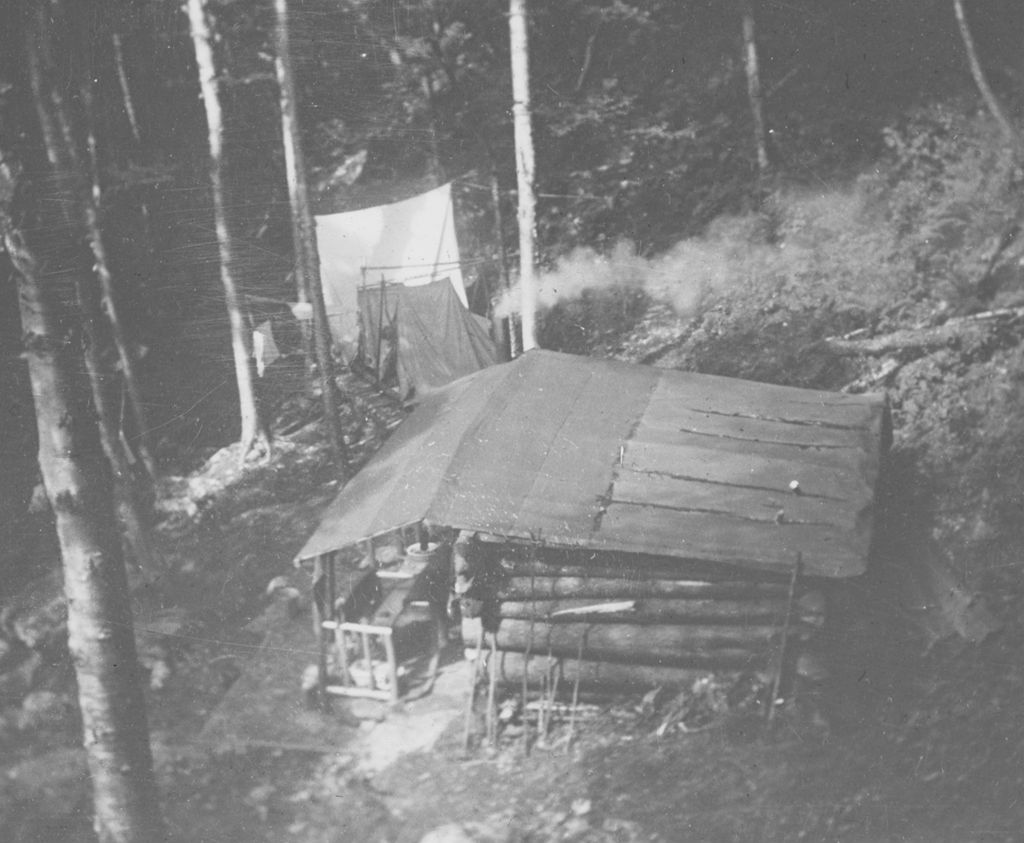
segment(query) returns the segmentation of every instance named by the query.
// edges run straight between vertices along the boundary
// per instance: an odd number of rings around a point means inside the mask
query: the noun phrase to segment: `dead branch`
[[[849,394],[858,394],[871,391],[881,386],[902,367],[903,363],[891,357],[886,359],[875,369],[842,387],[841,392]]]
[[[600,29],[600,25],[598,25],[588,38],[585,49],[582,65],[574,89],[574,93],[580,93],[583,89],[590,71],[593,57],[594,46]]]
[[[960,344],[965,340],[982,338],[994,330],[1015,324],[1024,318],[1024,307],[993,310],[952,319],[938,326],[908,328],[866,339],[856,339],[851,335],[826,339],[826,344],[833,352],[843,355],[879,356],[912,352],[925,353]]]

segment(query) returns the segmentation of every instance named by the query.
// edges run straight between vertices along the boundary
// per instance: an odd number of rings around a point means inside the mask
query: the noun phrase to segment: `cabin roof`
[[[799,552],[807,575],[846,577],[864,572],[872,536],[872,514],[887,415],[884,395],[849,395],[787,387],[535,350],[509,363],[488,367],[426,396],[380,450],[327,507],[321,522],[296,559],[308,559],[420,522],[561,546],[718,562],[765,570],[790,571]]]

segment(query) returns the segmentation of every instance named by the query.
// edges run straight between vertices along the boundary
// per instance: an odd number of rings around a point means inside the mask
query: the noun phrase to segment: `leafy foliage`
[[[933,297],[949,299],[959,307],[991,292],[977,287],[985,278],[987,265],[1005,233],[1020,219],[1021,173],[1012,151],[1001,142],[998,128],[984,115],[972,114],[947,103],[914,112],[900,125],[886,128],[883,138],[890,153],[884,170],[864,181],[887,207],[883,218],[899,236],[899,249],[913,262],[919,286]]]

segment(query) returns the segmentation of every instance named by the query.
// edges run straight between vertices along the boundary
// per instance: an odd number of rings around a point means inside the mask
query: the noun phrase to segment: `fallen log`
[[[867,339],[857,339],[850,337],[832,337],[825,340],[826,346],[836,353],[846,355],[880,356],[890,354],[912,352],[926,353],[959,344],[969,340],[977,341],[983,339],[994,329],[1011,325],[1024,318],[1024,307],[998,309],[951,319],[941,325],[903,329]]]
[[[849,383],[842,387],[841,392],[857,394],[874,390],[882,385],[904,365],[902,362],[890,357],[882,361],[880,365],[875,369]]]

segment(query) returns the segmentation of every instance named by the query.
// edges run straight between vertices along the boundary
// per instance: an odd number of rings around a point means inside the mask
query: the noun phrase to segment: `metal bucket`
[[[441,548],[441,544],[436,542],[429,542],[424,549],[419,541],[406,547],[405,567],[416,571],[420,571],[436,561]]]

